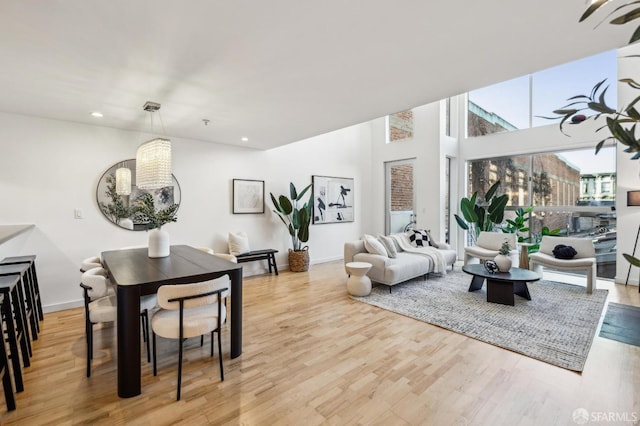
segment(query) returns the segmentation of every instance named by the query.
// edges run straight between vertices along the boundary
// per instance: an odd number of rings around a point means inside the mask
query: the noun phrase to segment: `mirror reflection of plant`
[[[147,193],[135,201],[133,217],[135,222],[143,224],[147,230],[155,229],[159,229],[167,223],[173,222],[177,222],[176,212],[177,214],[178,204],[173,204],[168,207],[161,210],[156,210],[153,198],[151,194]]]
[[[123,197],[116,192],[116,180],[114,175],[112,174],[106,177],[107,189],[105,192],[106,196],[112,201],[108,205],[103,202],[99,202],[99,206],[103,213],[114,223],[119,224],[121,219],[130,218],[134,212],[134,208],[127,206],[124,201]]]

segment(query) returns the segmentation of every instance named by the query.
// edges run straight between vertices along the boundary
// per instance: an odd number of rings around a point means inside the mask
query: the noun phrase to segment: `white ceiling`
[[[525,2],[510,0],[385,1],[381,0],[329,0],[312,2],[301,0],[191,0],[187,1],[165,0],[25,0],[0,3],[0,111],[134,130],[149,129],[142,106],[148,99],[162,104],[161,116],[168,135],[259,148],[275,147],[424,104],[476,88],[625,45],[633,28],[603,25],[594,30],[595,21],[579,24],[577,20],[586,7],[584,0],[541,0]],[[103,119],[91,118],[90,111],[102,111]],[[207,127],[201,119],[210,119]],[[240,142],[245,135],[250,142]]]

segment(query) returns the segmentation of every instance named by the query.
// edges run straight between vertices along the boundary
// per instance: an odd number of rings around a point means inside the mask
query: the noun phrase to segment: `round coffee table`
[[[345,265],[348,273],[350,275],[347,281],[347,287],[349,294],[356,296],[365,296],[370,294],[371,290],[371,279],[365,274],[372,268],[372,264],[365,262],[350,262]]]
[[[463,266],[462,270],[467,273],[473,276],[468,292],[476,291],[481,289],[485,280],[487,281],[487,302],[504,304],[514,306],[515,300],[514,295],[516,294],[528,300],[532,300],[527,286],[527,282],[539,281],[540,277],[537,273],[526,269],[512,267],[509,272],[503,273],[491,273],[486,270],[482,264],[471,264]]]

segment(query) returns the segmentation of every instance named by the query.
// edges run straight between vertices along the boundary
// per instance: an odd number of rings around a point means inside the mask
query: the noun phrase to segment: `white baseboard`
[[[319,259],[310,260],[310,265],[319,264],[330,262],[338,260],[343,260],[343,256],[338,256],[334,257],[331,257]],[[279,265],[279,270],[289,270],[289,265],[290,264],[286,263],[281,265]],[[268,270],[265,271],[268,272]]]
[[[83,302],[82,298],[77,300],[56,304],[43,306],[43,311],[46,313],[54,312],[81,307],[83,306]],[[248,268],[244,269],[244,276],[247,277],[255,275],[259,275],[268,273],[268,268],[253,267],[255,268]],[[310,261],[310,265],[325,263],[343,259],[342,255],[341,256],[332,257],[317,259]],[[278,265],[278,270],[289,270],[289,264],[284,264],[282,265]]]
[[[50,305],[44,305],[43,308],[44,313],[48,313],[60,311],[81,307],[85,304],[82,299],[77,300],[58,304]]]

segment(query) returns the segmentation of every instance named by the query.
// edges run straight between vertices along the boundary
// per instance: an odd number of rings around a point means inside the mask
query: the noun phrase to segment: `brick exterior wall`
[[[413,114],[412,110],[408,110],[389,115],[389,142],[393,142],[413,138]]]
[[[503,132],[509,130],[496,123],[492,123],[488,121],[477,115],[470,112],[468,115],[468,137],[473,137],[496,133]]]
[[[413,210],[414,189],[413,176],[413,166],[409,165],[399,165],[397,166],[392,166],[390,171],[391,175],[391,192],[390,197],[391,211],[404,211]]]

